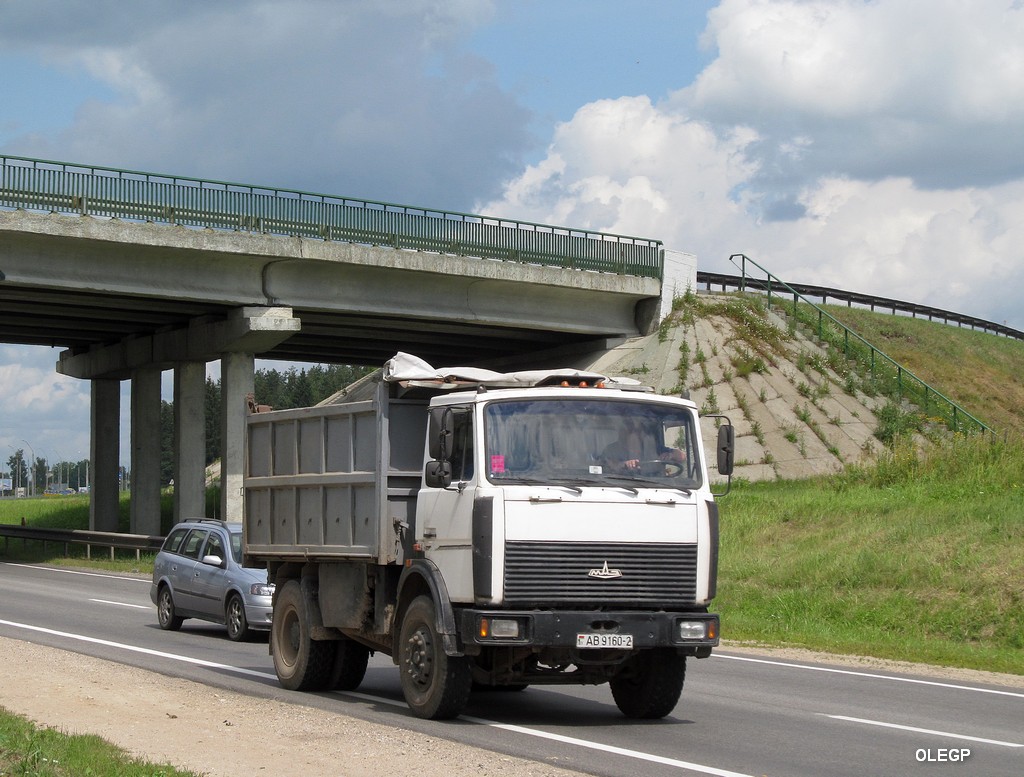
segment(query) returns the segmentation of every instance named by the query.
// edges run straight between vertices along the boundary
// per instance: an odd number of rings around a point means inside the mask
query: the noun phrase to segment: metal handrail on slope
[[[767,293],[769,306],[774,288],[782,289],[792,295],[794,320],[798,317],[798,305],[801,300],[817,312],[817,335],[819,339],[841,348],[846,358],[863,358],[863,354],[856,353],[856,346],[867,349],[866,361],[873,381],[878,379],[878,372],[887,368],[892,371],[897,395],[901,400],[910,392],[910,387],[916,386],[921,396],[920,405],[927,414],[933,406],[939,413],[946,413],[942,417],[950,430],[956,432],[985,432],[995,434],[991,428],[921,379],[786,283],[744,254],[732,254],[729,259],[734,265],[739,259],[741,272],[741,291],[746,291],[748,283]],[[836,327],[842,338],[842,344],[833,342],[827,337],[826,320]],[[747,275],[748,263],[765,274],[765,281]]]
[[[939,321],[950,326],[967,327],[972,330],[1024,341],[1024,331],[977,317],[919,304],[876,295],[796,282],[790,282],[791,287],[806,297],[821,298],[821,304],[830,304],[829,299],[837,300],[852,308],[856,305],[866,307],[873,312],[906,313],[915,318],[925,318],[929,321]],[[697,271],[697,284],[703,284],[710,291],[714,285],[724,292],[731,287],[738,290],[743,286],[743,276],[705,271]]]
[[[44,160],[0,155],[0,208],[23,208],[217,229],[296,236],[521,263],[662,279],[663,270],[662,241],[595,231],[284,189]]]

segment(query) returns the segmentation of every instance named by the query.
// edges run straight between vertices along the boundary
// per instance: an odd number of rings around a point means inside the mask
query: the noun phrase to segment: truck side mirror
[[[731,475],[734,469],[735,443],[734,427],[730,424],[726,424],[719,427],[718,431],[717,446],[717,467],[720,474],[727,476]]]
[[[450,452],[449,440],[451,433],[451,416],[452,412],[450,408],[441,407],[430,409],[428,419],[428,437],[429,457],[434,460],[447,460]]]
[[[434,488],[446,488],[451,485],[452,477],[451,463],[448,461],[435,459],[427,462],[425,468],[425,483],[427,487]]]

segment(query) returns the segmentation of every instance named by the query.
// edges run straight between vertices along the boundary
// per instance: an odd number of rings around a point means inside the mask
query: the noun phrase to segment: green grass
[[[93,547],[91,559],[87,559],[84,545],[69,545],[67,556],[63,555],[63,546],[51,543],[0,538],[0,560],[15,560],[24,562],[47,563],[62,566],[80,566],[84,564],[109,571],[151,573],[154,554],[142,553],[138,561],[133,550],[118,550],[111,561],[108,548]],[[8,498],[0,499],[0,524],[18,525],[23,523],[31,527],[71,530],[89,528],[89,495],[69,495],[14,499]],[[164,493],[161,497],[161,534],[166,534],[173,525],[173,493]],[[130,525],[129,511],[130,495],[124,491],[119,499],[119,531],[128,533]],[[215,515],[219,509],[219,487],[212,487],[207,490],[207,516]]]
[[[24,775],[34,777],[179,777],[199,777],[196,772],[178,770],[172,767],[130,757],[125,751],[93,735],[70,735],[54,729],[38,728],[21,716],[13,715],[0,707],[0,775]]]
[[[1024,444],[957,438],[922,455],[900,443],[871,468],[854,468],[840,475],[797,481],[737,485],[722,504],[722,539],[717,608],[722,615],[724,638],[767,645],[789,645],[830,652],[1024,674],[1024,599],[1019,584],[1024,572]]]

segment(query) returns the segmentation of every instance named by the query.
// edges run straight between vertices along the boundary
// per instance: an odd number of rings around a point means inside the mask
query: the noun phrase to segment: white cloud
[[[724,261],[732,253],[746,253],[782,278],[891,296],[1024,327],[1024,315],[1009,289],[1020,288],[1024,275],[1024,133],[1024,78],[1017,77],[1024,52],[1024,11],[1003,3],[816,2],[812,1],[726,0],[710,13],[707,40],[720,54],[692,84],[656,106],[643,96],[600,101],[583,107],[557,130],[546,157],[507,185],[505,196],[480,206],[490,212],[661,238],[668,247],[698,253],[701,269],[733,271]]]
[[[692,84],[673,95],[678,106],[720,126],[740,124],[755,127],[764,140],[760,153],[769,163],[763,169],[763,184],[784,188],[788,179],[841,173],[870,180],[907,175],[922,185],[937,188],[1000,183],[1024,175],[1024,135],[1017,130],[1024,116],[1024,8],[995,0],[967,3],[954,0],[725,0],[710,15],[704,43],[717,49],[718,56]],[[797,136],[814,139],[795,160],[782,151]]]

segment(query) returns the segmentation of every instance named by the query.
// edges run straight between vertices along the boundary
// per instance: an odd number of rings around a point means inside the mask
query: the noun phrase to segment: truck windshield
[[[700,445],[693,415],[685,408],[643,401],[580,398],[494,401],[485,408],[485,463],[489,481],[497,483],[547,483],[573,486],[604,485],[631,488],[649,486],[688,489],[701,486]]]

